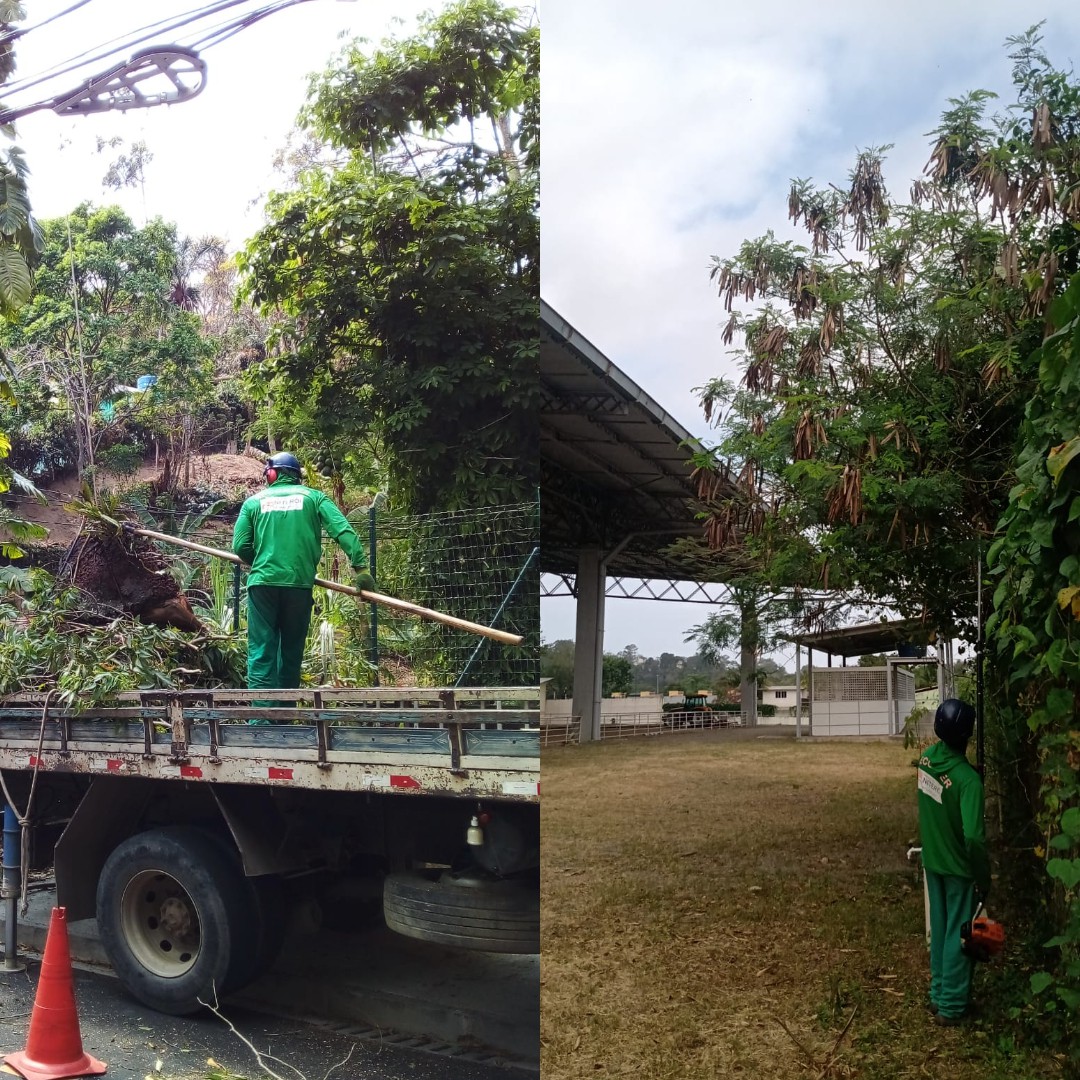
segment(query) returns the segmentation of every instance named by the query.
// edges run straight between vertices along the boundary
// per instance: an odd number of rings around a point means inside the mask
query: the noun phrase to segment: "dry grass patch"
[[[543,758],[542,875],[542,1070],[545,1080],[632,1075],[640,1078],[735,1077],[907,1078],[950,1074],[950,1080],[1051,1076],[1046,1064],[1008,1056],[984,1027],[943,1030],[932,1025],[924,1004],[929,969],[923,939],[922,893],[905,858],[906,844],[918,833],[911,753],[894,742],[836,742],[748,737],[724,731],[546,751]]]

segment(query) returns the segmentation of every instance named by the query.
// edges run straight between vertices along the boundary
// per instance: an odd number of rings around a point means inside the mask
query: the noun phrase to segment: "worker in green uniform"
[[[966,756],[967,744],[974,730],[975,712],[971,705],[958,699],[947,699],[938,707],[933,728],[940,741],[927,748],[918,762],[918,798],[922,859],[929,899],[930,925],[930,1006],[939,1025],[957,1025],[969,1007],[973,960],[962,951],[961,925],[973,917],[979,902],[985,900],[990,890],[990,867],[984,829],[984,790],[981,778]]]
[[[375,587],[360,540],[343,514],[326,494],[301,484],[301,465],[294,455],[282,452],[271,456],[263,472],[269,487],[244,501],[233,533],[233,552],[251,567],[248,579],[248,689],[300,687],[302,659],[313,606],[312,592],[320,555],[323,531],[341,546],[356,574],[355,587],[370,591]]]

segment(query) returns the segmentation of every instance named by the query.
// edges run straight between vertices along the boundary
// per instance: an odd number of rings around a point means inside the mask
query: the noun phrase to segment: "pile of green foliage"
[[[0,693],[56,691],[56,703],[78,709],[108,703],[117,692],[142,689],[172,689],[243,685],[244,639],[225,635],[195,638],[174,629],[145,625],[127,616],[104,620],[97,612],[88,610],[87,598],[77,590],[61,587],[51,575],[39,570],[31,571],[27,594],[0,593]],[[197,607],[198,613],[205,618],[211,613]]]

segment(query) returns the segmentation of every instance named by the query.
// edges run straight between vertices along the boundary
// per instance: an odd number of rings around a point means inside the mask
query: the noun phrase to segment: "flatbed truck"
[[[151,1008],[174,1015],[193,1012],[256,979],[271,965],[283,940],[291,904],[333,896],[337,923],[348,923],[379,902],[390,929],[434,944],[502,952],[539,952],[539,689],[505,687],[470,689],[147,690],[121,694],[107,707],[59,708],[54,694],[18,694],[0,700],[0,771],[5,795],[28,833],[31,864],[54,866],[58,902],[72,920],[94,916],[110,963],[129,993]]]

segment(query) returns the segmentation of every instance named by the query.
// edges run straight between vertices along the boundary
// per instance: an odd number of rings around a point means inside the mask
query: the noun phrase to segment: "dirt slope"
[[[81,486],[75,477],[66,477],[42,487],[49,500],[48,505],[40,505],[34,500],[9,492],[7,499],[10,509],[26,520],[40,524],[50,530],[47,544],[68,547],[78,533],[81,517],[65,509],[65,504],[80,494]],[[263,462],[246,455],[209,454],[197,456],[191,463],[191,485],[206,488],[225,496],[242,499],[263,485]],[[159,478],[161,470],[150,461],[139,468],[135,477],[118,481],[112,478],[106,479],[106,487],[130,488],[134,484],[150,482]]]

